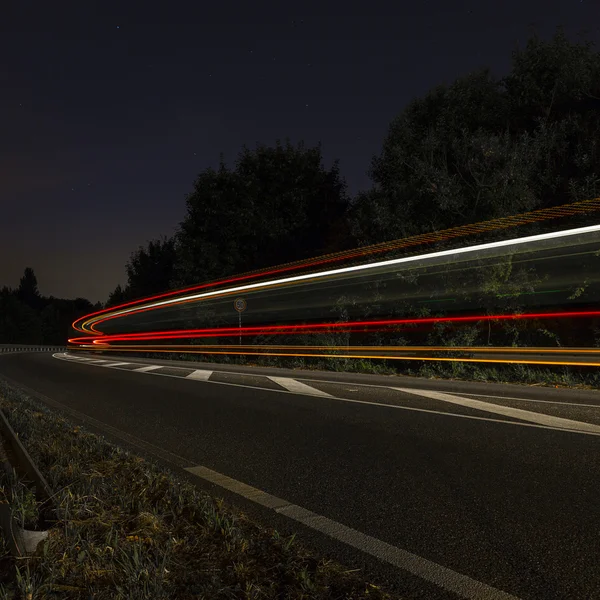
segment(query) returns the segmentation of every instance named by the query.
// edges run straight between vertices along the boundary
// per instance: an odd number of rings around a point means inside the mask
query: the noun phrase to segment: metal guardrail
[[[43,345],[30,345],[8,344],[0,345],[0,353],[19,352],[50,352],[67,351],[67,346]]]

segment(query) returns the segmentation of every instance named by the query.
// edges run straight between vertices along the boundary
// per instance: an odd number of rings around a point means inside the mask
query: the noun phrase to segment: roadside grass
[[[283,537],[275,530],[262,527],[218,498],[206,494],[167,469],[133,454],[78,426],[30,397],[0,381],[0,407],[54,492],[55,512],[47,521],[51,527],[48,538],[40,543],[34,555],[11,562],[11,577],[6,577],[6,568],[0,575],[0,599],[20,599],[73,598],[89,600],[145,600],[215,598],[273,599],[277,598],[308,599],[318,598],[389,599],[391,595],[335,562],[317,556],[303,547],[292,537]],[[36,520],[39,509],[31,493],[16,487],[21,522],[29,524]],[[0,561],[7,556],[6,546],[0,543]]]

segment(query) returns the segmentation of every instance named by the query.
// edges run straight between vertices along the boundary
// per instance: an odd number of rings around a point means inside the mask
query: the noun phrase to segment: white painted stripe
[[[600,434],[600,426],[583,422],[505,406],[489,403],[491,402],[481,401],[429,390],[401,388],[394,387],[393,389],[409,394],[421,396],[479,410],[516,418],[546,426],[563,429],[588,432]]]
[[[95,364],[106,363],[110,362],[109,360],[101,359],[88,359],[89,362]]]
[[[191,379],[201,381],[208,381],[213,372],[208,370],[202,370],[198,369],[200,370],[195,370],[191,373],[184,377],[187,379]]]
[[[259,489],[202,466],[196,466],[185,470],[201,478],[297,521],[304,525],[408,572],[468,600],[518,600],[517,597],[490,586],[436,563],[356,530],[280,498],[271,495]]]
[[[108,367],[122,366],[131,364],[133,363],[121,362],[116,362],[114,363],[110,363],[103,366]]]
[[[269,379],[291,392],[306,395],[310,395],[324,397],[333,397],[332,395],[296,380],[291,378],[268,376]]]
[[[589,404],[560,401],[548,400],[542,400],[529,398],[509,397],[494,395],[457,392],[448,392],[454,394],[459,394],[462,396],[469,396],[480,397],[509,400],[513,400],[527,402],[550,404],[579,407],[595,408],[600,409],[600,404]]]
[[[138,368],[134,369],[131,371],[138,372],[147,372],[155,370],[162,368],[162,366],[156,365],[147,365],[149,366],[145,366]]]

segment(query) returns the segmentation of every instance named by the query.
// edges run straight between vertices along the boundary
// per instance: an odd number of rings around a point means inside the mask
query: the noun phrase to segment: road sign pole
[[[234,307],[238,314],[239,320],[238,318],[239,328],[239,345],[242,346],[242,313],[246,308],[247,305],[245,300],[242,298],[237,298],[234,302]]]

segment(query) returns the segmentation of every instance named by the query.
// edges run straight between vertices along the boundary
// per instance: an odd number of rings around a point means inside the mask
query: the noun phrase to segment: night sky
[[[243,144],[272,143],[278,138],[322,144],[328,166],[337,157],[351,193],[371,186],[366,172],[372,155],[379,151],[390,121],[414,97],[485,64],[501,75],[508,70],[511,50],[528,38],[533,24],[539,35],[549,37],[560,23],[574,40],[583,28],[589,38],[599,43],[600,7],[598,0],[548,0],[364,2],[325,0],[318,2],[224,2],[131,0],[62,2],[4,0],[0,14],[0,285],[16,286],[26,265],[35,268],[42,294],[105,301],[110,291],[126,281],[124,265],[131,252],[151,238],[173,233],[185,210],[184,198],[200,170],[217,165],[220,151],[231,164]]]

